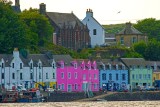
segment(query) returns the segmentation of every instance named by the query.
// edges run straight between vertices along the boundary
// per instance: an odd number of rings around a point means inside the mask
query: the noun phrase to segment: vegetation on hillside
[[[111,33],[115,34],[122,30],[125,26],[125,24],[112,24],[108,25],[103,25],[103,26],[105,29],[106,33]]]

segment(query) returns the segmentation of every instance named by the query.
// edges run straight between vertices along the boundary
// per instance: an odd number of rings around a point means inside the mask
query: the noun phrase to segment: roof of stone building
[[[69,55],[53,55],[53,60],[54,58],[55,62],[64,61],[65,63],[65,65],[70,65],[71,61],[73,60],[71,56]]]
[[[136,66],[146,66],[147,64],[145,60],[146,59],[140,58],[121,58],[122,62],[129,67],[133,65]]]
[[[84,27],[84,24],[72,13],[65,13],[51,12],[46,12],[46,14],[50,19],[51,20],[59,27],[62,28],[65,24],[65,27],[73,27],[74,28],[76,24],[76,22],[79,26]]]
[[[133,27],[131,23],[126,23],[126,25],[124,29],[117,34],[126,35],[130,35],[128,34],[135,35],[133,34],[138,35],[142,35],[142,33]]]

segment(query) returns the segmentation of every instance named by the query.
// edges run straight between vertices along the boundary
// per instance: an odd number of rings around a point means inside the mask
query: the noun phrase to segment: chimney
[[[93,17],[93,11],[91,9],[87,9],[86,13],[86,17]]]
[[[19,58],[19,53],[18,48],[14,48],[13,55],[14,58]]]
[[[40,5],[40,14],[41,14],[45,15],[46,11],[46,4],[42,3]]]
[[[129,29],[130,29],[132,25],[129,21],[127,24],[126,22],[126,28]]]
[[[15,6],[16,6],[20,7],[20,3],[19,0],[15,0]]]

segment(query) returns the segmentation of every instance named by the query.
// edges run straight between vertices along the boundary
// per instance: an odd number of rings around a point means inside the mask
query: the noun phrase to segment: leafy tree
[[[19,20],[19,16],[13,11],[10,4],[12,3],[8,2],[6,1],[8,0],[1,0],[0,3],[0,26],[1,24],[0,29],[0,48],[1,46],[0,51],[2,53],[11,53],[15,47],[21,48],[25,48],[27,46],[27,42],[28,42],[26,39],[26,32],[25,25],[21,22],[23,21]]]
[[[38,43],[38,46],[44,46],[46,42],[45,42],[46,40],[52,42],[53,29],[49,22],[48,18],[47,18],[43,15],[41,15],[37,9],[33,9],[31,8],[28,10],[24,10],[20,15],[21,20],[25,21],[24,22],[28,27],[32,33],[30,35],[31,43]]]
[[[150,39],[154,38],[158,40],[160,40],[160,21],[155,19],[156,18],[149,18],[141,20],[140,19],[137,23],[137,24],[134,25],[135,28],[142,32],[142,33],[147,34],[147,35],[149,38]]]
[[[147,45],[144,41],[140,41],[142,42],[135,43],[133,46],[134,51],[142,55],[143,56],[145,56],[145,52],[147,47]]]

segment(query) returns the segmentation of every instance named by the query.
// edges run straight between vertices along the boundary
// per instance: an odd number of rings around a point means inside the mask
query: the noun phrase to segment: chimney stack
[[[42,3],[40,5],[40,14],[41,14],[45,15],[46,13],[46,4]]]

